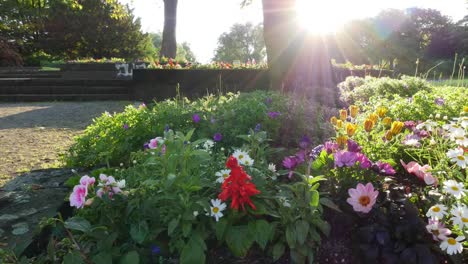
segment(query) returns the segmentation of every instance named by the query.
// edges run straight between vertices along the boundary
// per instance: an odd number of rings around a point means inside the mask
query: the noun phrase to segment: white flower
[[[126,184],[126,180],[124,179],[119,181],[116,183],[116,186],[119,188],[125,188]]]
[[[452,220],[453,224],[458,225],[461,230],[462,230],[466,227],[468,227],[468,211],[464,210],[466,211],[458,215],[454,215],[450,220]]]
[[[199,213],[197,212],[199,211],[194,211],[193,213],[194,217],[197,217]]]
[[[74,173],[78,172],[74,169],[71,169],[72,174],[73,173]]]
[[[135,160],[133,160],[133,164],[137,164],[137,161]]]
[[[411,139],[403,141],[403,144],[409,146],[419,146],[420,144],[418,140],[416,139]]]
[[[459,183],[453,180],[449,180],[444,182],[444,186],[443,188],[445,192],[450,194],[454,196],[456,199],[460,199],[461,197],[466,195],[463,183]]]
[[[468,157],[465,156],[464,153],[463,149],[459,148],[455,149],[453,149],[449,150],[446,154],[450,159],[451,162],[455,163],[459,166],[464,169],[467,166],[468,162]]]
[[[238,161],[240,165],[253,165],[253,159],[251,159],[248,153],[239,149],[238,149],[234,151],[233,155]],[[251,163],[250,164],[246,164],[246,162],[247,160],[247,163]]]
[[[464,147],[468,148],[468,138],[466,137],[462,137],[464,138],[458,138],[455,140],[456,144],[457,144]]]
[[[268,170],[269,170],[274,173],[276,172],[276,165],[272,163],[271,162],[268,166]]]
[[[466,211],[468,214],[468,209],[466,205],[462,204],[461,204],[457,206],[455,206],[453,207],[450,212],[453,216],[462,216]]]
[[[286,207],[291,207],[291,205],[286,197],[279,197],[278,199],[283,206]]]
[[[223,217],[222,211],[226,208],[226,204],[224,203],[222,203],[222,201],[218,199],[214,200],[212,198],[211,203],[212,203],[211,212],[211,216],[215,217],[216,221],[219,221],[219,218]]]
[[[448,116],[444,116],[443,119],[444,120],[448,120]]]
[[[231,170],[227,169],[226,169],[219,171],[215,173],[215,176],[218,177],[216,181],[216,182],[221,183],[223,183],[226,178],[229,177]]]
[[[438,112],[435,116],[436,119],[440,119],[441,116]]]
[[[438,219],[441,219],[447,214],[446,209],[447,211],[447,207],[441,204],[436,204],[430,208],[426,214],[427,217]]]
[[[212,149],[210,148],[213,148],[214,144],[214,141],[210,140],[208,140],[203,144],[203,148],[208,151]]]
[[[122,163],[120,163],[120,166],[123,167],[125,165]]]
[[[427,121],[417,125],[416,128],[416,129],[420,130],[424,128],[425,128],[429,131],[432,131],[433,129],[433,128],[437,127],[438,123],[430,120],[427,120]],[[432,118],[432,115],[429,117]]]
[[[440,244],[440,248],[443,250],[446,250],[447,254],[451,255],[455,254],[460,253],[463,251],[463,247],[461,243],[459,243],[465,239],[465,237],[463,236],[459,236],[455,239],[451,237],[444,241]]]

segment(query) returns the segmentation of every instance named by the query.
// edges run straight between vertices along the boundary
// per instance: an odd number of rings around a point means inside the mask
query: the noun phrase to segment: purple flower
[[[317,146],[311,150],[310,155],[311,160],[315,160],[318,157],[322,151],[324,147],[323,145],[319,145]]]
[[[379,161],[374,165],[376,165],[380,174],[389,175],[394,175],[396,172],[392,167],[390,164]]]
[[[340,167],[347,166],[345,167],[350,167],[354,166],[357,161],[358,161],[358,157],[359,153],[346,151],[339,151],[334,154],[335,166]]]
[[[128,124],[123,124],[123,128],[126,130],[130,129],[129,128]]]
[[[163,145],[161,149],[161,153],[164,155],[166,152],[166,145]]]
[[[350,139],[348,139],[347,143],[347,147],[348,151],[353,152],[359,152],[363,149],[358,145],[358,143]]]
[[[149,149],[149,143],[146,143],[143,145],[144,149]]]
[[[164,131],[167,132],[168,132],[170,128],[168,124],[166,124],[165,127]]]
[[[270,111],[269,113],[268,111],[268,116],[273,119],[281,115],[281,113],[279,112],[274,112]]]
[[[410,134],[406,136],[404,141],[402,142],[404,145],[418,147],[421,145],[419,141],[421,138],[416,134]]]
[[[293,170],[297,165],[297,157],[295,156],[288,156],[287,158],[286,156],[282,162],[283,166],[288,169]]]
[[[443,98],[436,98],[435,100],[435,104],[439,105],[440,106],[444,105],[444,101],[445,102]]]
[[[413,131],[416,125],[417,124],[413,121],[405,121],[404,124],[405,128],[406,128],[411,131]]]
[[[214,141],[218,142],[222,140],[222,134],[220,133],[215,133],[213,137]]]
[[[261,124],[259,123],[255,126],[254,130],[255,132],[259,132],[261,129]]]
[[[198,114],[194,114],[192,117],[193,122],[198,123],[200,120],[200,116]]]
[[[142,109],[146,108],[146,104],[144,102],[140,104],[139,107],[141,109]]]
[[[359,153],[357,157],[357,160],[360,164],[360,168],[365,169],[371,168],[372,164],[371,162],[365,154]]]
[[[336,151],[339,147],[340,146],[336,143],[332,141],[326,141],[324,145],[324,149],[326,150],[328,154],[330,154]]]
[[[311,142],[310,138],[308,136],[304,135],[301,140],[299,144],[299,145],[302,149],[306,149],[310,146]]]
[[[304,162],[305,160],[305,152],[306,151],[302,150],[298,152],[297,152],[295,156],[297,157],[297,163],[298,165]]]
[[[415,129],[413,133],[419,137],[421,138],[425,138],[429,137],[429,133],[425,130],[419,130]]]
[[[152,245],[151,248],[151,254],[156,255],[160,254],[161,252],[161,251],[160,247],[156,246],[157,245]]]

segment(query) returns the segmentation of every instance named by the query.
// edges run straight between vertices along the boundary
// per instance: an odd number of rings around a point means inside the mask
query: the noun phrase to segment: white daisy
[[[124,179],[119,181],[116,183],[116,184],[118,188],[125,188],[126,184],[126,180]]]
[[[199,211],[193,211],[193,216],[196,217],[197,217],[199,213],[197,212]]]
[[[454,196],[456,199],[460,199],[461,197],[466,195],[463,183],[459,183],[453,180],[449,180],[444,182],[444,186],[443,188],[445,192],[450,194]]]
[[[240,165],[245,165],[245,160],[251,159],[248,153],[239,149],[238,149],[234,151],[233,155],[238,161]],[[252,161],[252,163],[251,166],[253,163]]]
[[[447,214],[446,209],[447,211],[447,207],[441,204],[436,204],[430,208],[426,214],[427,217],[438,219],[441,219]]]
[[[454,141],[458,140],[459,139],[463,139],[465,136],[465,131],[464,129],[460,127],[455,127],[457,128],[452,128],[449,135],[451,140]]]
[[[459,166],[464,169],[467,166],[468,162],[468,157],[464,155],[464,153],[463,149],[459,148],[455,149],[453,149],[449,150],[446,154],[448,158],[449,157],[451,162],[455,163]]]
[[[459,236],[455,239],[451,237],[450,237],[446,240],[443,241],[440,245],[440,247],[441,249],[446,251],[448,253],[447,254],[451,255],[455,254],[460,253],[463,251],[463,247],[461,243],[459,243],[465,239],[465,237],[463,236]]]
[[[461,212],[459,215],[455,215],[449,220],[452,220],[453,224],[458,225],[461,230],[462,230],[466,227],[468,227],[468,212],[466,209],[465,212]]]
[[[226,178],[229,177],[231,170],[227,169],[226,169],[219,171],[215,173],[215,176],[218,177],[216,181],[216,182],[221,183],[223,183]]]
[[[241,161],[241,165],[250,166],[252,166],[254,162],[254,160],[252,158],[248,157],[244,159],[242,163]]]
[[[268,170],[269,170],[274,173],[276,172],[276,165],[272,163],[271,162],[268,166]]]
[[[460,204],[457,206],[452,207],[452,208],[450,212],[453,216],[462,216],[466,211],[468,214],[468,209],[466,205],[462,204]]]
[[[218,199],[214,200],[212,198],[211,203],[212,203],[211,212],[211,216],[215,217],[215,218],[218,223],[219,219],[219,218],[223,217],[222,211],[226,208],[226,204],[224,203],[222,203],[222,201]]]
[[[456,144],[457,144],[464,147],[468,148],[468,138],[466,137],[462,137],[464,138],[458,138],[455,140]]]
[[[214,145],[214,141],[210,140],[208,140],[203,144],[203,148],[208,151],[212,149]]]

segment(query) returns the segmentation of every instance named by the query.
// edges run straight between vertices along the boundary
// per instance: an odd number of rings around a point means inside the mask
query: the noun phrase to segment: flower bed
[[[400,117],[399,108],[387,107],[385,100],[405,100],[411,108],[417,101],[408,102],[404,90],[400,96],[382,97],[384,103],[367,103],[377,99],[361,101],[335,112],[329,122],[334,131],[327,141],[306,136],[319,132],[304,133],[301,124],[317,128],[310,120],[298,118],[306,103],[279,94],[260,92],[216,98],[210,97],[194,102],[178,99],[147,106],[129,107],[124,113],[99,117],[73,147],[69,162],[86,166],[108,163],[104,168],[96,169],[89,175],[77,175],[68,182],[73,189],[69,198],[70,206],[75,207],[74,215],[67,219],[57,218],[44,221],[43,225],[52,227],[54,236],[48,247],[48,255],[41,255],[38,259],[104,263],[118,260],[124,263],[233,263],[251,263],[257,261],[264,263],[436,263],[466,263],[468,256],[467,246],[468,208],[466,169],[468,162],[468,107],[451,93],[463,92],[445,90],[445,96],[429,102],[427,109],[459,108],[457,112],[446,111],[447,116],[436,115],[420,120]],[[429,86],[424,92],[432,96],[441,92]],[[284,124],[292,124],[298,131],[283,130]]]

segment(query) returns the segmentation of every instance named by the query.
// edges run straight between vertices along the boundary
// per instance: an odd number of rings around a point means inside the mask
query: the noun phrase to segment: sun
[[[329,34],[337,32],[345,23],[349,19],[348,15],[351,11],[341,7],[342,1],[332,0],[297,0],[296,7],[297,14],[299,25],[312,34]]]

